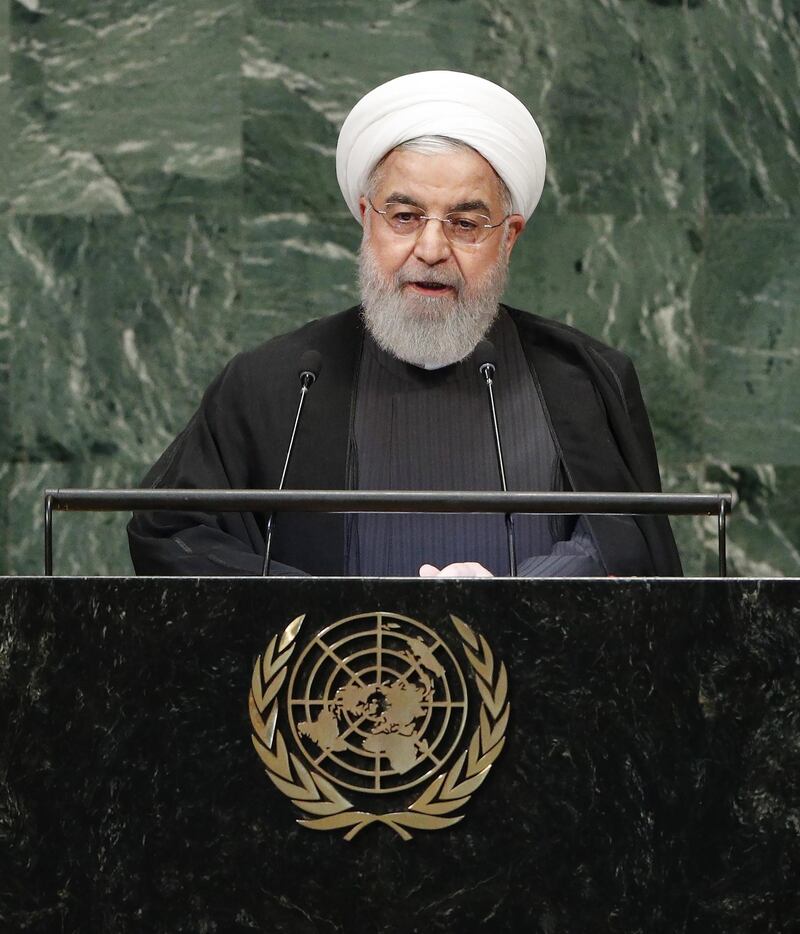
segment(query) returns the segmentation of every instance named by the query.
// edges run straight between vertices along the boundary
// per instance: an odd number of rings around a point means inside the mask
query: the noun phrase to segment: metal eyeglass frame
[[[421,236],[429,219],[440,221],[444,233],[449,243],[459,247],[470,246],[478,246],[487,240],[490,235],[488,232],[483,234],[481,238],[473,243],[464,243],[451,239],[451,233],[453,229],[453,223],[449,219],[449,214],[443,218],[431,215],[422,214],[417,216],[423,223],[419,229],[415,232],[404,233],[395,229],[386,218],[388,211],[377,209],[369,197],[367,201],[374,212],[381,215],[394,234],[403,237],[409,237],[413,234],[417,237]],[[497,224],[490,224],[478,225],[478,230],[490,231],[501,227],[512,215],[508,214]],[[397,204],[414,209],[414,205],[406,205],[402,202],[389,201],[384,205]],[[467,212],[450,212],[454,214],[462,214]],[[490,219],[485,215],[477,215],[484,218]]]

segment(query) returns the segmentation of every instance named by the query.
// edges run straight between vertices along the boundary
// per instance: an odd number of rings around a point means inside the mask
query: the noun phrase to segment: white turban
[[[446,71],[428,71],[398,77],[372,90],[357,103],[346,118],[339,135],[336,158],[338,182],[345,200],[354,217],[360,221],[359,198],[365,192],[370,173],[386,154],[401,143],[425,135],[447,136],[462,141],[477,151],[491,164],[510,192],[513,212],[530,218],[541,196],[545,180],[546,157],[542,136],[536,123],[526,107],[507,90],[485,79],[469,74]]]

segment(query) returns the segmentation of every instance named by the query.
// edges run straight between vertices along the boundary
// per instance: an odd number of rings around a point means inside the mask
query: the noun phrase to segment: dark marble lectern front
[[[3,614],[0,638],[1,811],[0,924],[4,930],[49,931],[467,932],[789,932],[800,928],[800,582],[739,580],[627,581],[419,581],[41,578],[0,580]],[[312,830],[297,823],[305,815],[270,781],[252,743],[247,701],[255,659],[296,616],[306,614],[297,645],[336,620],[368,611],[407,615],[442,634],[459,656],[450,613],[462,619],[492,647],[495,684],[501,660],[506,664],[511,711],[502,752],[462,808],[463,820],[447,829],[414,830],[408,843],[387,824],[372,823],[347,842],[343,830]],[[466,682],[475,681],[474,670],[465,662]]]

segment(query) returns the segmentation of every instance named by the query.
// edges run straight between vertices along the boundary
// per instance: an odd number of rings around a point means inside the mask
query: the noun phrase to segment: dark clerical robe
[[[394,488],[399,489],[500,489],[483,382],[471,360],[432,373],[402,364],[380,351],[364,331],[357,307],[272,340],[233,359],[208,389],[196,414],[148,474],[142,485],[159,488],[275,488],[279,480],[298,396],[297,365],[302,352],[313,347],[323,355],[322,371],[308,397],[285,487],[292,489]],[[572,328],[509,308],[503,310],[490,335],[498,349],[497,395],[511,489],[631,492],[661,489],[653,440],[633,367],[627,357]],[[317,574],[415,574],[420,563],[478,560],[495,573],[507,573],[502,516],[342,516],[315,514],[278,514],[273,530],[274,571]],[[618,574],[680,575],[680,563],[668,521],[662,517],[521,517],[516,518],[520,572],[533,575]],[[264,517],[252,514],[136,513],[128,528],[136,572],[147,574],[259,574],[264,545]]]
[[[473,358],[432,371],[407,364],[381,350],[367,333],[360,362],[353,435],[356,446],[350,460],[358,469],[350,484],[360,489],[423,490],[497,490],[501,485],[486,385]],[[355,576],[417,575],[421,557],[440,568],[457,561],[477,561],[496,575],[509,573],[506,525],[502,514],[355,514],[348,524],[347,571]],[[564,486],[560,460],[516,327],[507,312],[502,311],[489,334],[497,355],[494,393],[504,452],[505,471],[509,490],[561,490]],[[575,517],[520,514],[513,520],[520,576],[592,576],[606,573],[588,528]],[[639,534],[631,519],[631,534]]]

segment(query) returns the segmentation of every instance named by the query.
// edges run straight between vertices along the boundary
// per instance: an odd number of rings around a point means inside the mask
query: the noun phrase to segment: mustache
[[[407,269],[403,267],[394,274],[395,283],[398,287],[408,283],[417,282],[426,282],[461,289],[463,285],[463,277],[455,270],[447,270],[436,268],[425,267],[417,269],[413,268]]]

